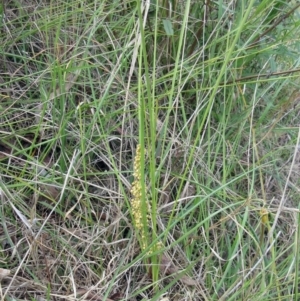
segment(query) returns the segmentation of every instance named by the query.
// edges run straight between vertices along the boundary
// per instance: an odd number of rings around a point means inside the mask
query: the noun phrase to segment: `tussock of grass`
[[[298,203],[299,181],[299,92],[298,70],[299,66],[299,4],[279,1],[187,1],[116,2],[112,1],[49,1],[19,0],[0,3],[1,23],[0,48],[0,143],[1,201],[0,266],[1,294],[5,300],[19,299],[54,300],[78,298],[104,300],[248,300],[297,300],[299,276],[299,208]],[[142,245],[132,207],[133,164],[137,146],[140,145],[141,156],[139,181],[141,204],[152,203],[144,212]]]

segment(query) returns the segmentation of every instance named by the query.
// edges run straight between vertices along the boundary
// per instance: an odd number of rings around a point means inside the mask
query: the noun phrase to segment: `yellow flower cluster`
[[[142,198],[141,174],[141,149],[140,145],[138,145],[136,151],[136,155],[134,161],[134,174],[133,172],[134,177],[134,181],[132,184],[131,192],[132,196],[131,205],[136,229],[142,231],[143,227],[142,218],[141,204]]]
[[[142,208],[143,205],[142,200],[143,195],[142,194],[142,185],[141,183],[142,179],[141,175],[142,171],[141,160],[141,146],[137,144],[136,154],[135,156],[133,169],[134,180],[132,184],[131,191],[132,197],[131,202],[132,212],[135,228],[139,232],[138,235],[140,235],[141,245],[142,250],[147,248],[147,235],[146,231],[151,228],[151,214],[150,216],[151,208],[150,203],[146,199],[146,208]],[[147,211],[144,213],[146,216],[146,222],[148,223],[147,227],[143,223],[143,209]],[[153,250],[151,250],[148,255],[151,254]],[[161,245],[159,244],[156,246],[158,247]]]
[[[145,232],[149,228],[143,225],[143,219],[142,196],[143,198],[142,191],[142,187],[141,180],[142,182],[141,172],[142,174],[141,165],[141,147],[142,146],[138,145],[136,151],[133,169],[134,167],[134,181],[132,185],[131,191],[132,197],[131,201],[132,211],[135,227],[139,233],[141,241],[141,248],[146,250],[147,244],[147,235]],[[147,222],[149,221],[150,215],[149,216],[150,209],[147,201],[147,209],[146,214]]]

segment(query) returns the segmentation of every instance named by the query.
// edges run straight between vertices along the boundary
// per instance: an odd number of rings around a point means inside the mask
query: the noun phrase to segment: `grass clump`
[[[0,274],[3,299],[48,299],[149,300],[297,300],[299,276],[299,208],[298,203],[299,181],[299,92],[299,3],[291,1],[155,1],[53,1],[18,0],[1,4],[0,67],[0,149],[1,195]]]

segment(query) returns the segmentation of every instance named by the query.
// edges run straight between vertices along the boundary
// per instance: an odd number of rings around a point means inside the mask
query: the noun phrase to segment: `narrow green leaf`
[[[171,21],[168,19],[164,19],[163,22],[164,28],[167,35],[170,36],[174,35],[174,33]]]

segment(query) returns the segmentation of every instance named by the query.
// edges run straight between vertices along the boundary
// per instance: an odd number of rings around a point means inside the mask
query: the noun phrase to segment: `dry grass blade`
[[[77,298],[79,297],[83,297],[83,300],[96,301],[105,301],[103,300],[110,301],[114,301],[113,299],[107,298],[104,299],[102,296],[97,295],[97,293],[94,293],[86,289],[79,289],[76,294],[76,296],[73,295],[75,294],[72,294],[66,297],[71,300],[75,297]]]
[[[168,275],[174,275],[178,274],[182,272],[179,268],[174,265],[173,263],[167,256],[163,255],[162,256],[160,266],[160,271],[165,274]],[[189,286],[194,286],[198,285],[198,283],[190,277],[185,275],[182,275],[180,279],[181,282]]]
[[[11,271],[7,269],[0,268],[0,280],[8,276],[9,276]]]

